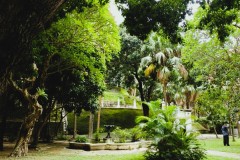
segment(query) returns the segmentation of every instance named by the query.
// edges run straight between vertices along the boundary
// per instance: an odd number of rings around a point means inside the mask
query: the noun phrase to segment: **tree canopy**
[[[169,37],[172,42],[176,43],[180,41],[180,36],[178,33],[179,24],[185,17],[187,13],[191,13],[187,6],[191,0],[163,0],[159,1],[153,0],[140,0],[142,1],[136,0],[116,0],[117,3],[122,12],[122,15],[125,17],[124,24],[127,28],[130,34],[138,36],[142,40],[146,39],[148,34],[152,31],[157,31],[162,29],[165,34]]]

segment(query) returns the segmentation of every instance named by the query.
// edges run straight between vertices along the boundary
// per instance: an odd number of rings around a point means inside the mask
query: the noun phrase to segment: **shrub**
[[[119,143],[125,143],[128,138],[130,138],[131,134],[130,136],[130,133],[128,129],[120,129],[120,127],[116,127],[116,129],[114,129],[112,133],[114,134],[115,138],[117,138]]]
[[[164,160],[168,159],[175,160],[182,160],[186,159],[197,160],[203,159],[205,156],[204,150],[199,145],[196,137],[197,135],[196,133],[186,132],[185,125],[186,119],[176,119],[176,107],[172,106],[169,106],[164,110],[159,109],[159,105],[149,105],[150,109],[154,111],[152,117],[140,117],[136,120],[140,123],[142,119],[145,123],[141,125],[144,127],[142,129],[147,132],[149,136],[153,137],[153,141],[149,149],[144,156],[148,160]]]
[[[94,138],[95,142],[100,142],[100,134],[101,133],[97,132],[94,134]]]
[[[57,140],[68,140],[68,137],[66,135],[62,134],[58,134],[57,136]]]
[[[75,142],[86,143],[87,142],[87,138],[84,136],[78,136],[75,138]]]
[[[142,139],[146,139],[146,133],[142,131],[140,127],[138,126],[135,127],[131,129],[129,129],[129,130],[131,137],[131,141],[134,142],[138,141]]]

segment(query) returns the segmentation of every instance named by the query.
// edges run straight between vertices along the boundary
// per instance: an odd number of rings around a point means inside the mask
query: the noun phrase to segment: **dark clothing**
[[[224,137],[223,135],[223,142],[224,146],[229,146],[229,135],[225,135]]]
[[[229,136],[228,129],[226,125],[223,125],[221,131],[222,129],[223,138],[223,142],[224,146],[229,146]]]

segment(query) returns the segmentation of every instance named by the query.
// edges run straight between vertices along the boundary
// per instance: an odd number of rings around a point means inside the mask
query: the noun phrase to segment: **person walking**
[[[226,124],[225,122],[221,129],[222,130],[223,138],[223,142],[224,146],[230,146],[229,143],[229,135],[227,122]]]

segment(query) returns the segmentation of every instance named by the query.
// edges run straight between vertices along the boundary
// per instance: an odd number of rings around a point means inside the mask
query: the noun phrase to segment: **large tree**
[[[22,71],[20,67],[16,68],[16,62],[9,72],[8,81],[10,85],[24,97],[27,104],[28,110],[29,110],[21,127],[20,133],[15,147],[10,156],[17,156],[26,155],[28,150],[28,144],[33,128],[43,111],[43,107],[39,102],[39,96],[43,95],[46,97],[47,90],[44,92],[46,88],[45,82],[49,75],[57,72],[61,73],[65,70],[78,70],[79,76],[88,75],[90,79],[94,79],[96,84],[103,83],[103,75],[105,68],[105,61],[111,57],[111,53],[119,51],[119,47],[118,43],[119,39],[118,35],[118,31],[113,19],[110,15],[107,6],[101,8],[99,4],[94,4],[91,9],[87,10],[80,14],[74,10],[69,14],[65,14],[64,19],[60,19],[55,23],[53,24],[49,30],[45,30],[39,38],[39,43],[34,43],[33,51],[29,50],[28,54],[25,54],[24,59],[20,58],[21,59],[16,58],[15,60],[22,63],[29,64],[33,63],[33,67],[32,70],[23,65],[26,69]],[[90,107],[90,105],[94,105],[94,99],[85,97],[87,101],[84,106]],[[90,93],[95,95],[95,102],[97,97],[96,93],[100,95],[96,88],[95,92]]]
[[[239,11],[240,7],[240,3],[239,0],[211,0],[213,1],[205,0],[201,0],[201,5],[204,10],[204,16],[200,17],[199,16],[200,20],[199,27],[209,29],[211,33],[217,33],[218,37],[222,43],[225,40],[235,29],[240,28],[239,19],[240,12]],[[234,27],[229,27],[232,26]]]
[[[130,34],[138,36],[142,40],[146,39],[148,34],[152,31],[157,31],[160,29],[162,29],[166,35],[170,38],[172,42],[177,43],[180,39],[178,32],[179,24],[185,17],[187,13],[190,13],[187,6],[191,0],[158,0],[160,1],[152,0],[116,0],[117,3],[122,12],[122,14],[125,18],[124,22]]]
[[[219,39],[218,34],[210,34],[210,32],[206,30],[192,30],[188,31],[185,35],[184,42],[185,46],[183,50],[183,61],[191,66],[190,75],[195,78],[195,81],[201,83],[206,91],[202,94],[209,94],[209,102],[202,96],[205,99],[201,99],[200,107],[204,108],[209,107],[207,110],[211,113],[210,118],[214,125],[218,116],[210,112],[216,110],[221,109],[222,106],[227,112],[227,116],[225,120],[228,120],[230,124],[235,124],[236,118],[235,112],[239,109],[239,76],[239,62],[240,58],[239,53],[239,36],[239,29],[232,33],[229,37],[225,39],[225,42],[221,42]],[[214,91],[217,90],[218,92]]]
[[[128,32],[127,34],[126,28],[122,28],[121,33],[121,50],[118,55],[114,56],[113,58],[108,65],[109,66],[108,73],[107,83],[112,85],[115,86],[119,86],[129,88],[135,88],[135,86],[138,90],[140,95],[141,101],[149,101],[153,89],[154,83],[147,83],[148,79],[146,79],[142,73],[139,73],[139,67],[141,62],[141,58],[142,58],[147,55],[146,54],[145,52],[142,52],[142,48],[143,42],[135,36],[131,36]],[[147,105],[143,104],[142,105],[143,109],[143,114],[146,116],[150,115],[149,114],[149,110]]]

